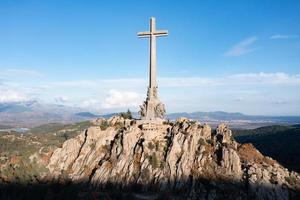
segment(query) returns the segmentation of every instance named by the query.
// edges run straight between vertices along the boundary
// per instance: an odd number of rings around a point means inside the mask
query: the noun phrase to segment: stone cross
[[[138,32],[138,37],[149,37],[150,39],[150,61],[149,84],[147,98],[143,105],[142,104],[140,113],[143,120],[147,121],[154,122],[162,121],[164,117],[165,111],[164,105],[160,102],[157,95],[156,68],[156,37],[168,35],[168,31],[164,30],[156,30],[155,18],[151,16],[150,21],[150,31],[142,32]]]
[[[157,31],[156,28],[155,18],[151,16],[150,21],[150,31],[144,32],[139,32],[138,35],[140,37],[149,37],[150,39],[150,70],[149,83],[149,87],[155,87],[157,86],[156,79],[156,37],[162,36],[166,36],[168,35],[168,31],[164,30],[161,30]]]

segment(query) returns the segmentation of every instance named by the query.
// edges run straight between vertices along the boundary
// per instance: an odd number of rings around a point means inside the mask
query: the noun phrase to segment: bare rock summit
[[[88,184],[90,190],[100,193],[104,191],[113,196],[115,192],[120,192],[119,198],[124,198],[124,195],[131,194],[134,199],[259,199],[290,199],[297,198],[297,192],[300,188],[300,178],[299,174],[287,170],[274,160],[264,156],[250,144],[239,144],[232,137],[231,130],[224,124],[220,124],[216,130],[212,130],[209,125],[182,118],[173,123],[164,123],[151,128],[147,128],[135,120],[130,120],[119,117],[113,117],[107,120],[99,119],[94,121],[94,125],[76,137],[65,142],[62,147],[55,150],[51,157],[47,167],[55,180],[65,180],[84,185]]]

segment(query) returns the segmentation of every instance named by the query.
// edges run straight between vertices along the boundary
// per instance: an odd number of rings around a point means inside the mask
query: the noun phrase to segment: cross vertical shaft
[[[150,68],[149,87],[152,88],[157,86],[156,79],[156,36],[152,33],[155,33],[156,29],[155,17],[154,19],[153,16],[150,20],[150,55]]]
[[[152,17],[150,19],[150,31],[144,32],[139,32],[138,35],[140,37],[149,37],[150,41],[150,53],[149,80],[149,88],[152,88],[157,87],[156,78],[156,37],[169,35],[167,34],[169,33],[165,30],[157,31],[156,28],[156,24],[155,19],[156,18]]]

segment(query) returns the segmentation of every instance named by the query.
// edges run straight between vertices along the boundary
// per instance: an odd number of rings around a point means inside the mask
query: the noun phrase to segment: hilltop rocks
[[[216,138],[219,142],[224,143],[229,143],[231,142],[231,138],[232,134],[230,129],[223,123],[219,125],[216,130]]]
[[[243,178],[249,187],[252,192],[257,194],[263,199],[289,199],[290,196],[287,187],[294,191],[300,191],[300,176],[294,172],[290,172],[285,168],[280,165],[274,160],[271,158],[263,156],[252,144],[244,144],[238,146],[238,153],[241,159],[244,164],[244,176]],[[273,190],[275,192],[269,192]]]
[[[97,118],[93,120],[92,119],[91,123],[96,126],[100,126],[101,125],[105,122],[106,122],[106,119],[104,118]]]
[[[66,172],[69,170],[69,166],[74,163],[75,160],[78,156],[85,141],[86,136],[87,132],[85,132],[78,137],[71,139],[67,140],[63,145],[62,148],[57,148],[53,153],[51,158],[50,159],[48,166],[50,170],[50,171],[54,165],[56,170],[51,171],[53,172],[52,174],[56,177],[61,174]]]
[[[198,122],[182,118],[178,119],[174,124],[167,124],[155,125],[154,129],[145,129],[133,120],[125,120],[120,117],[113,117],[105,122],[110,125],[105,129],[101,128],[104,118],[77,137],[66,141],[62,147],[55,150],[47,167],[56,179],[66,176],[74,182],[91,184],[98,188],[105,188],[109,185],[129,191],[140,188],[139,192],[148,191],[155,191],[161,193],[179,191],[186,191],[175,196],[179,198],[202,199],[213,199],[228,198],[233,199],[245,197],[271,199],[287,199],[292,194],[291,190],[297,189],[297,184],[300,179],[297,174],[293,174],[272,160],[263,156],[254,147],[240,145],[231,138],[231,130],[223,123],[214,131],[207,125],[202,125]],[[247,151],[254,153],[254,155],[248,155]]]

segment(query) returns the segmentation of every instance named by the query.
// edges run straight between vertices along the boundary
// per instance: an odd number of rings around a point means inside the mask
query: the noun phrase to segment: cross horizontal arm
[[[151,33],[149,32],[138,32],[138,37],[147,37],[151,35]]]
[[[168,31],[166,30],[159,30],[161,31],[157,31],[153,33],[152,33],[148,31],[144,32],[138,32],[138,37],[148,37],[152,34],[159,37],[160,36],[166,36],[168,35]]]
[[[156,36],[167,36],[168,35],[168,31],[166,30],[159,30],[161,31],[157,31],[153,34]]]

